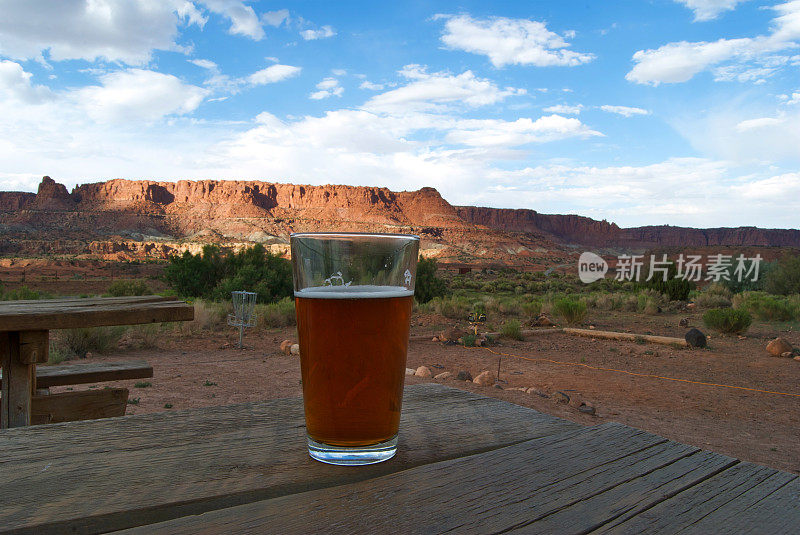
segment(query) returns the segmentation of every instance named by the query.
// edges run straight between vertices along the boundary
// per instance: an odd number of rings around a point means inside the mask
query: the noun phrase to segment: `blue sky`
[[[110,0],[0,1],[0,190],[33,190],[45,173],[68,186],[109,179],[253,179],[289,183],[375,185],[403,191],[433,185],[450,203],[533,209],[545,213],[577,213],[627,226],[655,224],[797,228],[800,209],[800,1],[683,0],[432,2],[269,2],[222,0]]]

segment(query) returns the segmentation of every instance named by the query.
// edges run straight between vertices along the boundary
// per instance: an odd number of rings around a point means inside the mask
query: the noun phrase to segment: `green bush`
[[[222,300],[230,299],[232,291],[243,290],[257,292],[259,301],[265,303],[273,302],[292,295],[292,281],[291,266],[288,260],[273,255],[259,243],[252,247],[235,252],[222,253],[218,247],[209,245],[205,246],[201,254],[193,255],[187,251],[183,255],[171,257],[169,265],[165,268],[164,280],[183,297],[201,297]]]
[[[96,327],[94,328],[80,328],[54,331],[50,347],[52,353],[63,360],[68,360],[76,357],[84,359],[89,352],[104,354],[116,349],[121,336],[125,331],[127,327]]]
[[[522,310],[527,317],[531,319],[538,317],[542,310],[542,305],[541,301],[535,300],[531,300],[529,301],[525,301],[521,306]]]
[[[565,297],[557,300],[554,302],[553,307],[554,312],[565,320],[568,324],[573,325],[581,322],[586,318],[587,307],[584,302]]]
[[[462,337],[462,341],[464,346],[467,347],[471,347],[475,346],[476,340],[476,336],[473,334],[467,334]]]
[[[703,316],[703,322],[708,327],[724,333],[730,333],[741,334],[747,331],[752,321],[750,314],[746,310],[727,308],[709,309]]]
[[[501,335],[507,338],[518,340],[523,340],[520,322],[512,319],[505,322],[501,329]]]
[[[800,306],[791,299],[783,297],[769,295],[763,292],[744,292],[735,296],[734,301],[735,307],[746,311],[763,321],[789,321],[796,318],[800,320]]]
[[[800,254],[791,254],[787,253],[772,267],[767,271],[764,281],[764,290],[770,294],[785,295],[800,293]]]
[[[24,285],[16,290],[11,290],[2,294],[2,300],[6,301],[21,300],[34,300],[45,299],[51,297],[47,294],[37,290],[33,290]]]
[[[114,297],[151,295],[152,293],[150,289],[144,281],[138,280],[118,280],[110,284],[107,291],[108,294]]]
[[[694,298],[695,303],[702,308],[723,308],[731,306],[732,293],[731,290],[721,283],[713,283],[707,287],[704,291],[697,294]]]
[[[667,274],[666,281],[661,273],[656,273],[651,280],[640,284],[640,288],[647,288],[655,290],[666,297],[671,301],[683,301],[687,300],[689,293],[694,287],[694,283],[682,278],[677,278],[677,268],[674,263],[670,263],[667,269]]]
[[[275,303],[257,305],[255,311],[257,316],[256,319],[259,327],[285,327],[295,325],[296,321],[295,304],[292,298],[287,297]]]
[[[415,289],[415,297],[419,303],[425,303],[436,297],[444,297],[446,293],[447,289],[445,282],[436,276],[437,266],[436,260],[432,258],[427,259],[420,256],[417,266]]]

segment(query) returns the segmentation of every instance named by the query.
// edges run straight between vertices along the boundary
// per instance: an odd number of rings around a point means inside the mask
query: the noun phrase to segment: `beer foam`
[[[413,291],[401,286],[393,286],[357,285],[345,286],[338,285],[336,286],[326,286],[305,288],[294,292],[294,297],[318,299],[358,299],[381,298],[408,297],[413,295]]]

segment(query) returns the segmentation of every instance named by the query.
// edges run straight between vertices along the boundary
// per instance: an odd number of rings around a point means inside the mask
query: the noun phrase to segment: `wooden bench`
[[[129,391],[125,388],[106,388],[95,390],[49,394],[50,387],[147,378],[153,377],[153,369],[148,363],[142,360],[88,363],[37,367],[36,372],[37,393],[31,397],[31,425],[121,416],[125,414]]]

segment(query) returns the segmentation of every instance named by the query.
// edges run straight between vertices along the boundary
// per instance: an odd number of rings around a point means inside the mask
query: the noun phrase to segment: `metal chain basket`
[[[256,318],[255,307],[257,295],[255,292],[239,291],[232,291],[232,301],[234,313],[228,315],[228,324],[232,326],[239,327],[239,348],[243,348],[243,335],[245,327],[254,327],[256,324]]]

